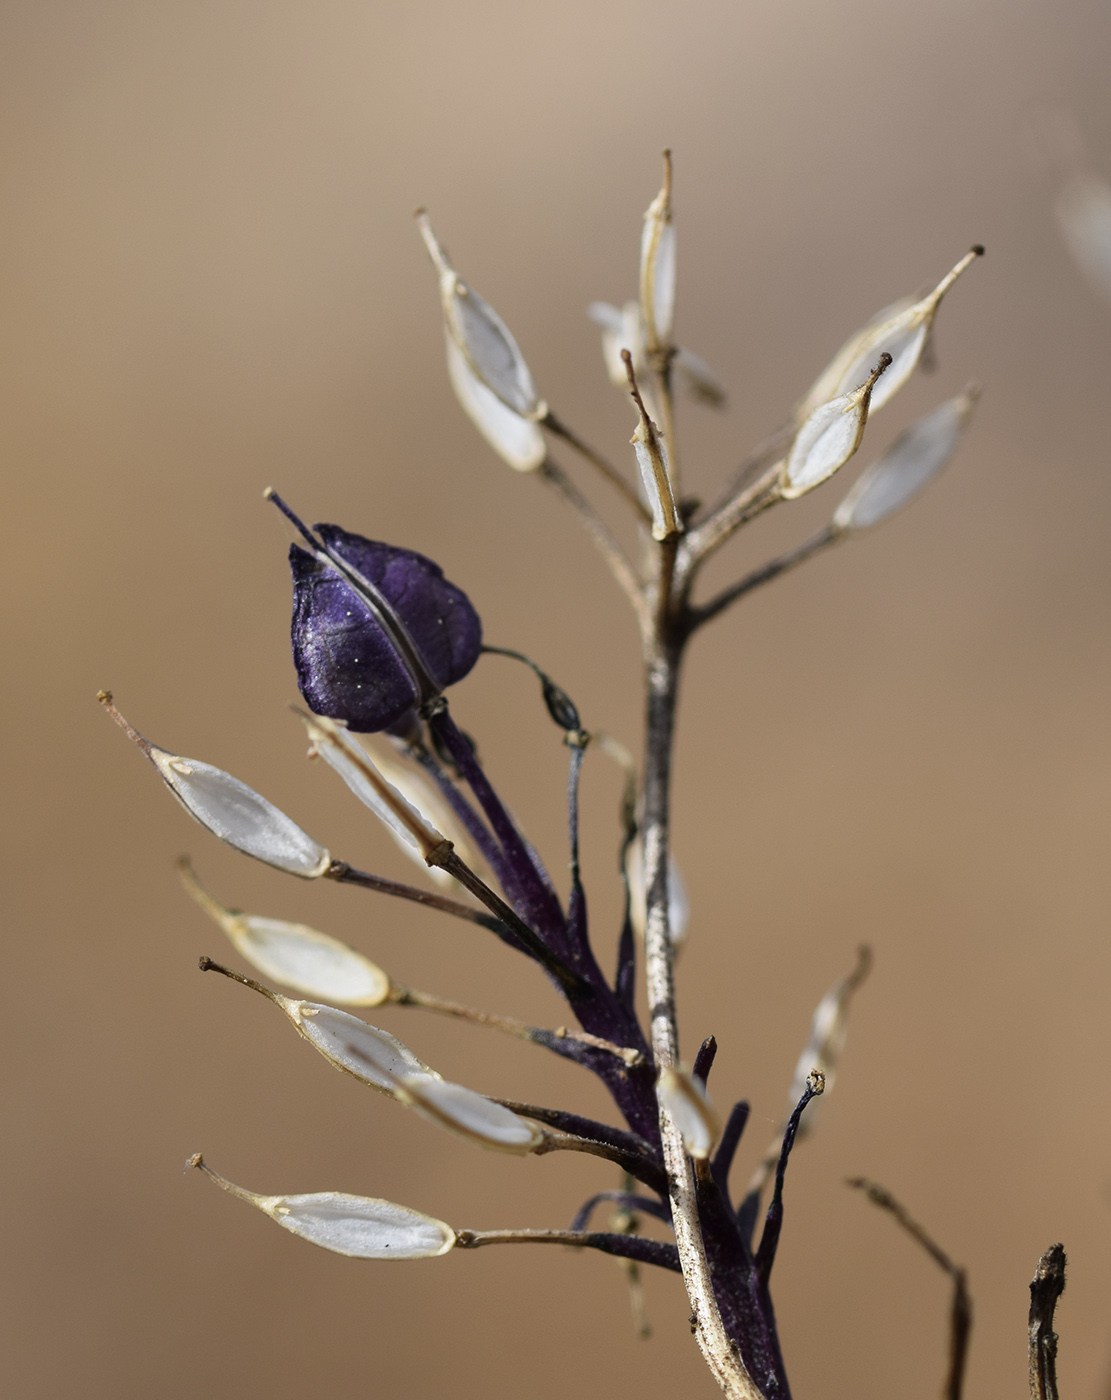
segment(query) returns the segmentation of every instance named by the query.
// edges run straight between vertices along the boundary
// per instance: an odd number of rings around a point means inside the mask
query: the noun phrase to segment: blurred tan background
[[[3,1220],[5,1393],[29,1400],[266,1396],[711,1396],[675,1277],[648,1280],[654,1339],[635,1340],[619,1269],[602,1256],[510,1248],[391,1267],[329,1257],[180,1170],[190,1151],[259,1192],[343,1189],[397,1199],[464,1227],[560,1226],[611,1174],[591,1161],[485,1155],[332,1073],[259,999],[195,970],[197,954],[225,955],[220,933],[179,893],[171,860],[184,849],[227,903],[312,922],[362,947],[403,982],[551,1025],[561,1013],[541,977],[486,936],[354,890],[304,886],[226,851],[188,821],[93,701],[102,685],[156,742],[233,769],[347,859],[404,879],[411,868],[328,773],[305,765],[288,646],[287,531],[259,493],[272,482],[305,514],[430,553],[473,597],[492,641],[529,650],[575,695],[587,724],[638,741],[637,648],[621,598],[557,501],[499,464],[462,417],[446,384],[434,281],[409,216],[424,201],[461,269],[508,319],[556,411],[619,457],[633,419],[604,376],[586,302],[634,293],[640,214],[658,186],[660,147],[674,146],[681,263],[678,332],[730,386],[728,413],[682,412],[689,485],[705,492],[779,419],[846,335],[886,302],[934,280],[974,240],[989,250],[942,310],[937,374],[919,380],[870,427],[864,461],[911,417],[975,376],[986,385],[979,416],[954,467],[912,511],[751,599],[700,639],[690,662],[679,749],[676,844],[695,908],[680,984],[687,1053],[711,1030],[721,1042],[713,1096],[755,1104],[738,1180],[766,1145],[816,1000],[869,940],[877,966],[857,1005],[840,1082],[792,1171],[776,1301],[797,1397],[933,1397],[942,1377],[947,1284],[931,1264],[841,1181],[866,1172],[894,1189],[970,1271],[977,1311],[970,1394],[1022,1394],[1028,1281],[1040,1251],[1063,1239],[1071,1270],[1059,1320],[1063,1393],[1096,1400],[1111,1384],[1111,1127],[1108,1111],[1111,478],[1107,445],[1111,315],[1070,265],[1052,222],[1053,183],[1030,157],[1029,112],[1045,103],[1074,112],[1095,165],[1111,176],[1110,10],[1097,0],[561,4],[9,0],[2,8],[4,653],[7,673]],[[564,869],[563,752],[525,673],[491,660],[454,693],[454,709],[555,870]],[[378,1018],[444,1072],[486,1091],[605,1112],[593,1080],[540,1051],[397,1009]],[[587,876],[607,962],[615,923],[616,777],[599,755],[586,768]],[[721,582],[824,520],[841,482],[755,528],[714,567]]]

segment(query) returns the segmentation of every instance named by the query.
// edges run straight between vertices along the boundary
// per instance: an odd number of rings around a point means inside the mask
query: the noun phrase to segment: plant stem
[[[659,1068],[676,1064],[679,1057],[672,947],[669,926],[669,879],[670,772],[686,597],[673,602],[670,570],[662,554],[660,560],[660,597],[646,658],[647,720],[644,778],[644,859],[646,894],[645,958],[651,1045]],[[661,1105],[659,1117],[663,1158],[668,1177],[675,1238],[699,1347],[721,1389],[734,1400],[764,1400],[724,1327],[714,1290],[699,1219],[694,1171],[680,1134],[669,1113]]]

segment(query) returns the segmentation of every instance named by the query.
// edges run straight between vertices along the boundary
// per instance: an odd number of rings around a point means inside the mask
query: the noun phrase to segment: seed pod
[[[646,926],[646,896],[642,842],[639,837],[629,844],[626,855],[626,871],[630,895],[630,916],[635,933],[643,940]],[[685,941],[690,915],[690,903],[685,883],[673,857],[669,857],[668,889],[669,936],[672,947],[677,948]]]
[[[396,1038],[350,1014],[326,1005],[288,998],[261,988],[271,1000],[282,1009],[302,1036],[335,1067],[390,1097],[399,1098],[398,1082],[403,1076],[440,1077]]]
[[[338,773],[350,789],[388,828],[400,844],[416,852],[422,860],[444,847],[446,838],[379,773],[371,759],[351,734],[330,719],[302,713],[301,717],[310,736],[310,756],[319,755]]]
[[[544,1138],[538,1127],[499,1104],[463,1086],[426,1075],[400,1076],[398,1084],[403,1096],[425,1116],[485,1146],[513,1153],[526,1154],[534,1150]]]
[[[917,365],[928,341],[941,301],[953,284],[985,250],[977,244],[951,270],[925,298],[908,303],[898,303],[850,338],[819,377],[799,406],[797,413],[798,422],[805,420],[822,404],[848,393],[864,380],[870,369],[884,352],[891,356],[891,366],[873,394],[872,410],[878,410],[903,386]]]
[[[655,539],[661,541],[682,533],[683,525],[677,509],[668,468],[667,453],[658,429],[649,414],[638,386],[630,357],[625,362],[633,399],[638,412],[638,425],[631,440],[641,474],[643,489],[653,515],[652,535]]]
[[[422,210],[418,215],[418,224],[431,258],[439,275],[442,306],[446,333],[461,353],[475,376],[508,408],[522,417],[538,420],[545,416],[548,407],[539,398],[530,372],[513,336],[498,314],[459,277],[436,238],[426,214]]]
[[[177,864],[187,891],[224,931],[239,953],[258,971],[306,996],[353,1005],[372,1006],[387,1001],[391,990],[390,979],[382,970],[359,953],[333,937],[302,924],[258,916],[224,907],[200,886],[188,861],[182,858]]]
[[[303,878],[319,878],[332,864],[330,853],[271,803],[232,775],[204,762],[176,755],[157,747],[135,730],[115,708],[110,692],[101,692],[98,697],[112,716],[156,768],[175,797],[198,822],[225,843],[265,863]]]
[[[661,190],[645,213],[642,233],[640,271],[640,308],[647,355],[654,356],[670,351],[675,301],[676,269],[675,233],[670,199],[672,170],[670,151],[664,151],[665,170]]]
[[[890,364],[890,356],[884,354],[863,384],[849,393],[845,393],[816,408],[799,429],[782,469],[780,480],[780,494],[785,500],[798,498],[827,480],[854,455],[862,439],[868,416],[873,387]]]
[[[302,695],[312,712],[345,721],[355,732],[374,732],[389,727],[426,699],[424,676],[430,677],[435,692],[457,682],[469,673],[481,652],[482,623],[466,595],[444,577],[439,565],[417,552],[370,540],[328,524],[315,528],[327,550],[368,584],[382,604],[366,597],[320,549],[312,554],[294,544],[289,550],[294,589],[292,632],[294,660]]]
[[[258,1208],[286,1230],[328,1250],[351,1257],[374,1259],[412,1259],[436,1257],[449,1251],[455,1243],[455,1233],[446,1223],[389,1201],[336,1192],[326,1192],[285,1196],[262,1196],[232,1183],[210,1169],[198,1153],[188,1164],[202,1170],[224,1190]]]
[[[657,1095],[660,1103],[671,1116],[682,1137],[686,1149],[695,1159],[707,1159],[720,1133],[720,1123],[703,1087],[681,1066],[665,1067],[661,1072],[657,1084]]]
[[[1111,297],[1111,185],[1097,175],[1085,172],[1074,174],[1060,190],[1055,206],[1058,223],[1066,245],[1078,267],[1104,296]]]
[[[527,472],[538,469],[548,455],[543,433],[534,421],[524,417],[505,405],[491,389],[475,374],[463,353],[449,335],[445,338],[449,378],[461,406],[485,440],[502,459],[515,470]]]
[[[853,995],[868,975],[872,964],[871,950],[863,944],[858,951],[857,965],[852,971],[833,985],[820,1001],[813,1015],[809,1037],[799,1058],[788,1094],[788,1107],[793,1110],[816,1074],[821,1078],[823,1092],[832,1089],[847,1036],[849,1006]],[[803,1122],[809,1132],[814,1126],[814,1109]]]
[[[396,751],[376,745],[370,755],[372,762],[389,784],[399,792],[405,801],[418,811],[430,827],[444,833],[445,838],[450,840],[461,858],[474,869],[481,863],[481,857],[475,853],[463,828],[438,789],[423,771]],[[420,852],[406,839],[394,833],[398,846],[418,865],[437,882],[448,886],[454,885],[454,879],[449,873],[437,867],[428,867]]]
[[[621,308],[602,302],[590,303],[587,314],[601,329],[602,354],[607,373],[611,381],[620,388],[626,388],[628,381],[622,351],[627,349],[632,357],[634,369],[639,375],[646,366],[643,336],[640,323],[640,311],[638,302],[628,301]]]
[[[979,395],[978,386],[971,386],[961,394],[945,402],[916,421],[872,464],[864,471],[835,512],[832,523],[836,530],[860,530],[877,524],[899,510],[924,489],[950,459],[971,416]]]
[[[699,357],[687,349],[680,347],[676,352],[673,364],[679,378],[694,399],[710,407],[721,407],[725,404],[727,397],[726,391],[708,365]]]

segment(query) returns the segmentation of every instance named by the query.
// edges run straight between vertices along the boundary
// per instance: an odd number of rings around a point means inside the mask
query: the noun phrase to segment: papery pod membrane
[[[671,152],[664,152],[665,174],[662,188],[645,213],[642,233],[640,271],[640,307],[647,353],[652,356],[670,350],[675,304],[676,268],[675,231],[670,200],[671,178]]]
[[[643,941],[646,927],[647,907],[642,840],[638,838],[629,845],[626,855],[626,875],[629,883],[630,917],[635,934]],[[674,858],[669,855],[668,882],[668,922],[670,944],[678,949],[685,941],[690,915],[690,906],[687,888]]]
[[[314,527],[325,547],[374,592],[369,600],[332,560],[294,545],[289,549],[294,588],[292,642],[299,687],[311,711],[344,722],[357,732],[376,732],[396,723],[424,699],[425,683],[415,670],[419,669],[439,691],[467,676],[482,651],[481,621],[464,592],[446,579],[438,564],[417,552],[371,540],[327,523]]]
[[[438,1123],[491,1148],[521,1154],[530,1153],[544,1139],[541,1129],[503,1106],[463,1086],[424,1075],[402,1076],[398,1082],[403,1094],[415,1108]]]
[[[680,1133],[687,1151],[696,1159],[707,1159],[720,1133],[720,1122],[701,1085],[681,1066],[666,1067],[661,1071],[657,1085],[657,1095],[660,1103],[669,1113]]]
[[[334,1007],[300,1000],[294,1000],[270,993],[304,1038],[335,1067],[391,1097],[398,1098],[398,1081],[405,1076],[439,1076],[392,1035]]]
[[[286,1230],[328,1250],[351,1257],[373,1259],[413,1259],[437,1257],[449,1251],[455,1243],[455,1232],[444,1222],[389,1201],[337,1192],[327,1192],[281,1196],[262,1196],[227,1181],[196,1157],[189,1164],[199,1166],[223,1189],[258,1208]]]
[[[391,991],[390,979],[381,969],[343,942],[303,924],[269,918],[226,908],[204,891],[186,863],[181,863],[181,874],[190,894],[223,930],[241,956],[257,971],[307,997],[360,1006],[377,1006],[388,999]]]
[[[543,434],[535,422],[522,416],[504,404],[475,374],[463,353],[449,336],[445,337],[449,379],[461,406],[485,440],[502,459],[515,470],[526,472],[538,469],[545,460],[547,452]]]
[[[634,370],[639,374],[646,366],[643,335],[640,320],[640,310],[637,301],[628,301],[621,307],[602,302],[592,302],[588,308],[588,317],[601,328],[601,341],[604,364],[611,382],[623,389],[627,388],[628,378],[622,355],[624,349],[632,355]]]
[[[301,714],[311,741],[310,753],[322,757],[339,775],[354,794],[385,824],[399,844],[415,853],[420,861],[446,843],[443,835],[379,773],[371,759],[356,739],[341,726],[326,718]]]
[[[427,216],[423,212],[418,216],[419,227],[439,276],[442,307],[447,335],[462,354],[474,375],[508,408],[525,418],[542,419],[548,409],[537,394],[531,374],[513,336],[498,314],[458,276],[434,234]]]
[[[472,849],[465,833],[439,791],[423,771],[406,761],[395,752],[376,746],[370,755],[375,766],[390,785],[419,813],[432,829],[442,832],[452,843],[460,857],[473,869],[481,864],[481,858]],[[399,847],[437,882],[446,885],[455,885],[453,877],[442,869],[428,866],[417,849],[400,835],[394,835]]]
[[[858,388],[819,406],[801,426],[789,451],[780,476],[780,495],[785,499],[797,499],[830,478],[855,454],[861,442],[868,417],[873,387],[885,368],[883,360]]]
[[[873,463],[863,472],[834,514],[832,525],[838,530],[865,529],[877,524],[899,510],[924,489],[949,461],[971,416],[980,391],[974,386],[918,419]]]
[[[673,368],[679,380],[695,400],[712,407],[720,407],[725,404],[727,397],[726,391],[705,361],[687,349],[680,347],[676,352],[673,362]]]
[[[1104,296],[1111,297],[1111,185],[1092,173],[1076,173],[1062,188],[1057,197],[1055,209],[1059,226],[1070,253],[1080,269]]]
[[[953,284],[984,251],[978,245],[964,256],[925,298],[908,303],[898,303],[849,339],[816,381],[797,409],[797,421],[803,422],[821,405],[849,392],[866,378],[871,367],[883,353],[891,355],[892,363],[873,393],[872,410],[878,410],[903,386],[918,364],[927,342],[942,299]]]
[[[847,1037],[849,1005],[854,994],[870,971],[872,959],[870,950],[863,946],[859,952],[857,966],[847,975],[836,982],[822,998],[814,1012],[807,1042],[799,1058],[788,1094],[788,1108],[792,1111],[804,1093],[815,1070],[822,1078],[824,1093],[832,1089]],[[819,1105],[815,1104],[806,1118],[800,1121],[800,1135],[813,1129]]]

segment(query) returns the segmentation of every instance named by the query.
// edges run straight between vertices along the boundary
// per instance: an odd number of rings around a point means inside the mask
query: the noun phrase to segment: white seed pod
[[[832,986],[815,1009],[807,1042],[799,1058],[788,1094],[789,1111],[793,1111],[806,1088],[810,1077],[815,1071],[822,1076],[824,1092],[832,1089],[847,1037],[849,1004],[853,995],[870,971],[872,958],[869,948],[861,946],[856,967]],[[815,1120],[816,1103],[800,1123],[800,1132],[812,1130]]]
[[[720,1123],[702,1085],[683,1067],[675,1066],[662,1069],[657,1084],[657,1095],[660,1103],[669,1113],[680,1133],[687,1151],[696,1159],[707,1159],[720,1133]]]
[[[419,1111],[436,1122],[491,1148],[519,1154],[528,1154],[543,1140],[544,1134],[539,1127],[499,1104],[463,1086],[426,1075],[400,1076],[398,1083],[404,1097]]]
[[[872,404],[873,411],[878,410],[903,386],[916,367],[926,346],[942,299],[954,283],[984,251],[977,245],[958,262],[927,296],[915,301],[897,303],[849,339],[816,381],[797,409],[797,420],[801,422],[826,402],[848,393],[865,379],[870,369],[884,352],[892,357],[890,368],[876,387]]]
[[[476,856],[460,823],[438,789],[426,773],[391,748],[375,745],[370,754],[372,761],[381,774],[424,819],[432,828],[442,832],[451,841],[460,857],[474,869],[482,860]],[[439,867],[429,867],[412,844],[394,833],[398,846],[436,881],[445,885],[455,885],[453,877]]]
[[[474,373],[462,352],[451,338],[446,336],[446,353],[450,382],[462,407],[482,436],[498,455],[513,469],[524,472],[536,470],[545,460],[547,452],[543,434],[535,422],[522,416],[504,404]]]
[[[187,861],[178,864],[187,891],[222,929],[244,959],[258,971],[305,996],[353,1005],[372,1006],[387,1001],[391,991],[390,979],[380,968],[341,941],[303,924],[263,917],[224,907],[201,887]]]
[[[262,1196],[231,1183],[208,1167],[198,1154],[188,1164],[199,1167],[224,1190],[259,1209],[286,1230],[332,1252],[358,1258],[377,1259],[413,1259],[437,1257],[449,1251],[455,1243],[455,1232],[444,1222],[389,1201],[337,1192],[325,1192],[284,1196]]]
[[[1111,185],[1094,173],[1075,173],[1062,187],[1056,199],[1055,210],[1060,230],[1069,251],[1080,270],[1104,296],[1111,297]]]
[[[152,763],[181,805],[204,827],[227,844],[267,864],[303,878],[317,878],[325,874],[333,862],[328,851],[258,793],[228,773],[209,764],[170,753],[153,744],[131,726],[114,705],[111,692],[101,691],[97,697],[120,727]]]
[[[348,1013],[326,1005],[287,998],[272,992],[268,994],[286,1014],[303,1037],[335,1067],[391,1097],[399,1098],[398,1083],[404,1076],[439,1077],[398,1039]]]
[[[623,389],[628,385],[627,373],[621,352],[627,349],[632,356],[634,369],[639,374],[646,365],[643,336],[641,329],[639,303],[630,300],[621,307],[602,302],[590,303],[587,314],[601,329],[601,342],[604,364],[611,382]]]
[[[702,359],[687,349],[680,347],[675,354],[673,365],[676,374],[693,398],[702,403],[712,407],[722,407],[728,398],[724,387],[710,368]]]
[[[310,756],[319,755],[337,772],[351,790],[387,827],[399,843],[417,853],[422,862],[445,843],[446,838],[381,775],[363,748],[346,728],[327,718],[298,711],[310,736]]]
[[[430,255],[439,275],[441,299],[446,331],[450,340],[458,347],[474,375],[507,407],[522,417],[538,420],[545,416],[548,407],[539,398],[529,369],[511,332],[495,311],[459,277],[436,238],[426,214],[422,211],[418,217],[419,227]]]
[[[862,439],[868,416],[873,387],[889,362],[885,358],[857,388],[822,404],[812,412],[799,429],[782,468],[780,478],[780,495],[785,499],[796,499],[829,479],[854,455]]]
[[[629,884],[630,916],[634,931],[642,941],[645,933],[647,905],[642,842],[639,837],[629,845],[626,857],[626,876]],[[672,947],[677,948],[685,942],[690,916],[690,906],[688,892],[680,871],[672,855],[669,859],[668,884],[668,905],[669,937]]]
[[[898,511],[925,488],[950,459],[971,416],[979,395],[978,386],[971,386],[961,394],[943,403],[910,426],[883,454],[862,473],[833,516],[833,527],[838,530],[858,530],[871,527]]]
[[[642,233],[640,269],[640,307],[646,350],[650,356],[670,350],[675,304],[676,268],[675,231],[670,200],[671,182],[671,160],[669,151],[664,151],[665,168],[663,186],[645,213]]]

